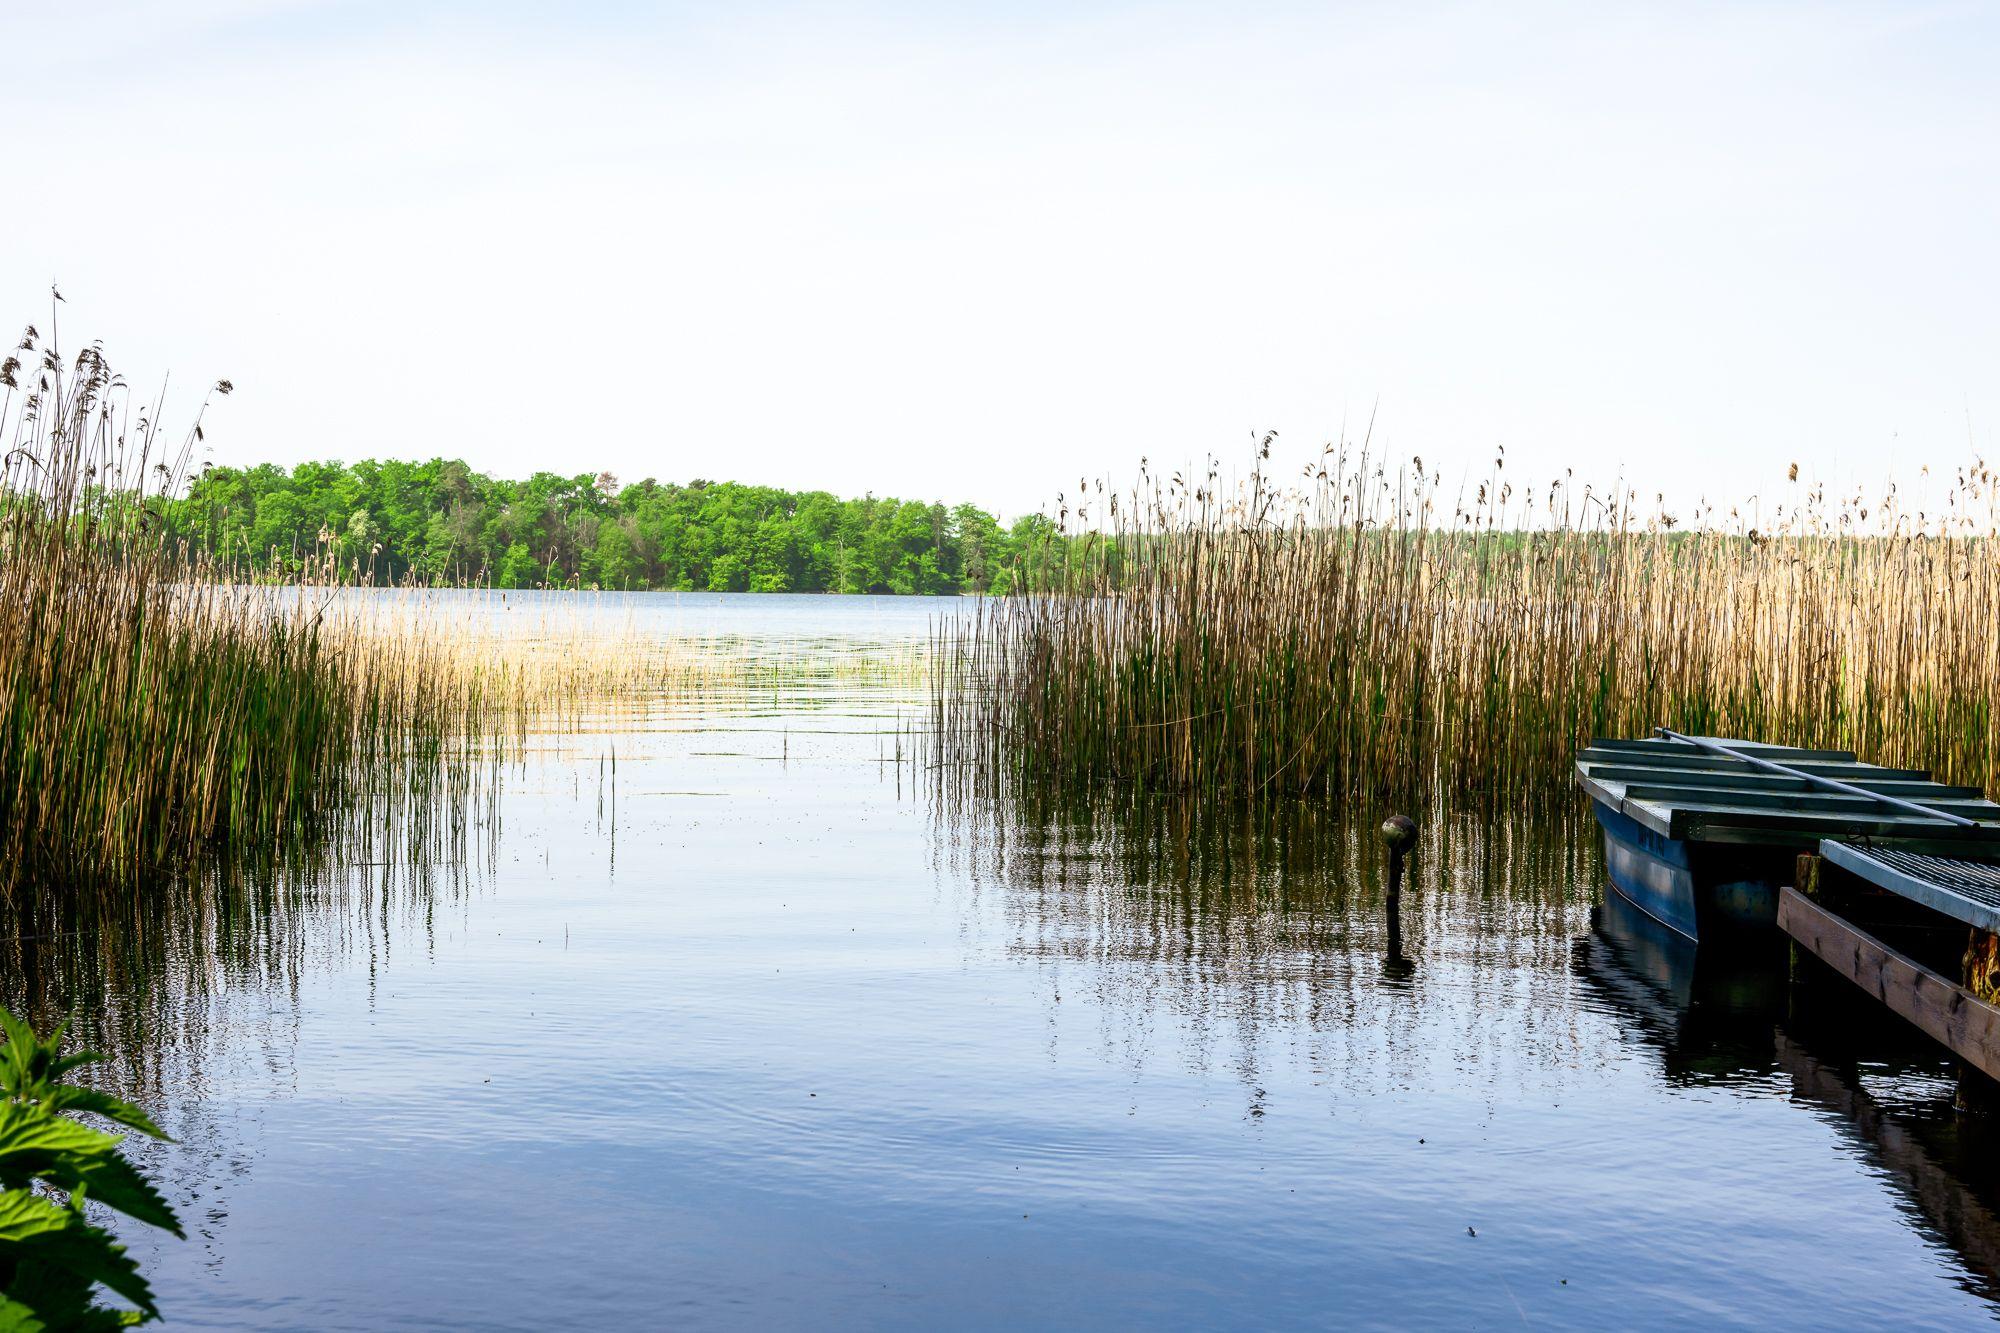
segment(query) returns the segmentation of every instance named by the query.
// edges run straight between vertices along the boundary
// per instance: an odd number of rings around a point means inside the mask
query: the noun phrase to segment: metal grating
[[[1830,861],[1870,882],[1986,930],[2000,932],[2000,863],[1967,860],[1919,853],[1895,848],[1829,841],[1821,843],[1821,851]]]
[[[2000,864],[1956,859],[1881,847],[1867,847],[1866,852],[1869,857],[1913,878],[1926,881],[1940,889],[2000,911]]]

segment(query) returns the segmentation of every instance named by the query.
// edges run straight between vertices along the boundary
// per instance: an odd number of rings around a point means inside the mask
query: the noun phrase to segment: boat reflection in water
[[[1588,933],[1575,942],[1575,964],[1579,977],[1632,1024],[1634,1037],[1658,1050],[1667,1080],[1685,1085],[1775,1085],[1838,1132],[1878,1176],[1896,1190],[1913,1224],[1966,1268],[1966,1287],[1991,1300],[2000,1295],[2000,1116],[1965,1112],[1954,1060],[1809,957],[1795,973],[1787,945],[1767,940],[1736,950],[1697,945],[1639,911],[1616,892],[1607,892]]]
[[[1700,945],[1646,915],[1614,890],[1605,892],[1603,904],[1592,912],[1593,930],[1575,943],[1578,975],[1640,1027],[1640,1038],[1660,1050],[1668,1078],[1689,1081],[1743,1082],[1768,1076],[1777,1066],[1770,1036],[1787,1005],[1787,953],[1776,936],[1755,937],[1734,950]]]

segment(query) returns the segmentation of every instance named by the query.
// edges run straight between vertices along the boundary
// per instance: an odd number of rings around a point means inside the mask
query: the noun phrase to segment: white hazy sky
[[[218,462],[455,454],[486,470],[725,478],[1033,509],[1084,473],[1128,475],[1139,458],[1244,457],[1250,432],[1276,428],[1293,458],[1378,411],[1377,439],[1394,453],[1476,471],[1505,443],[1514,476],[1625,476],[1683,499],[1774,495],[1786,464],[1867,481],[1989,453],[2000,407],[2000,9],[1991,4],[740,5],[315,3],[311,0],[14,6],[0,53],[0,112],[13,133],[0,196],[0,319],[42,322],[57,278],[67,333],[98,338],[133,379],[239,385],[210,419]]]

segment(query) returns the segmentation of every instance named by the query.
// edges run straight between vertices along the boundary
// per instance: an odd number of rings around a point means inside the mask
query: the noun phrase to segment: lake
[[[1585,821],[1503,825],[1429,812],[1391,958],[1373,827],[1388,810],[1301,804],[1254,817],[1131,802],[1042,804],[943,783],[921,760],[926,685],[907,673],[838,670],[839,662],[915,649],[953,600],[647,594],[599,603],[646,634],[683,635],[814,670],[596,715],[538,738],[468,842],[466,865],[347,864],[253,908],[131,915],[108,942],[20,941],[8,1000],[79,1011],[78,1027],[178,1142],[134,1150],[164,1179],[190,1239],[132,1238],[172,1326],[254,1329],[1319,1326],[1963,1326],[1995,1314],[1994,1144],[1953,1117],[1951,1064],[1816,977],[1792,984],[1784,956],[1696,956],[1601,904],[1602,860]],[[524,615],[551,600],[518,594],[481,614]]]

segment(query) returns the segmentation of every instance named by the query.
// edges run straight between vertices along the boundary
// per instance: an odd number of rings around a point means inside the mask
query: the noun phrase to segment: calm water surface
[[[69,1003],[179,1143],[150,1153],[191,1227],[186,1243],[134,1237],[172,1325],[192,1328],[1189,1326],[1965,1326],[1992,1318],[1992,1152],[1954,1124],[1949,1065],[1826,989],[1795,990],[1767,959],[1692,958],[1595,907],[1602,873],[1594,845],[1574,830],[1491,829],[1432,816],[1403,922],[1405,961],[1388,958],[1370,810],[1296,809],[1244,827],[1183,810],[1046,811],[936,789],[900,732],[923,717],[921,686],[903,677],[822,672],[544,738],[505,791],[465,873],[353,866],[254,928],[234,917],[132,923],[141,963],[24,958],[9,984],[43,1010]],[[647,631],[737,637],[759,652],[838,655],[918,642],[949,601],[661,596],[618,600]]]

